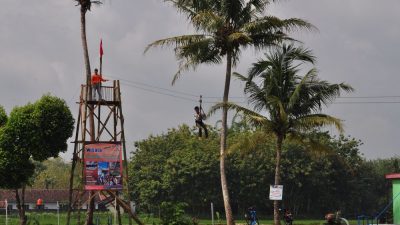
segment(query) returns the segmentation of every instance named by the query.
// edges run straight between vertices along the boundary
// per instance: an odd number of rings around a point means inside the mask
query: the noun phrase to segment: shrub
[[[194,225],[195,222],[193,221],[186,215],[184,210],[187,205],[186,203],[178,203],[166,202],[162,202],[160,208],[161,221],[160,224],[163,225]]]

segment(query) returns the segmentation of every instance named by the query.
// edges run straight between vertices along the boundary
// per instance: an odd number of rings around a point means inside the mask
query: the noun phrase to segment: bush
[[[163,225],[193,225],[197,224],[196,220],[192,220],[186,215],[184,210],[187,205],[186,203],[178,203],[166,202],[162,202],[161,205],[160,210],[161,220],[160,224]]]

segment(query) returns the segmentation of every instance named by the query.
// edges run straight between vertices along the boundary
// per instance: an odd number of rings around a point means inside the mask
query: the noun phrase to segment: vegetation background
[[[399,158],[366,160],[359,151],[362,142],[349,136],[332,137],[326,132],[316,131],[310,134],[310,138],[316,138],[332,147],[332,152],[319,152],[311,151],[299,144],[289,142],[284,145],[282,167],[282,182],[284,189],[282,207],[291,209],[296,219],[309,218],[321,219],[328,212],[340,209],[345,217],[355,219],[357,215],[375,215],[391,200],[391,183],[383,176],[388,173],[400,172]],[[151,136],[135,143],[136,151],[132,153],[129,165],[130,184],[133,191],[132,197],[138,205],[139,213],[151,214],[158,217],[162,203],[185,204],[184,210],[192,217],[208,218],[210,213],[210,202],[214,204],[215,210],[223,217],[223,205],[219,180],[218,146],[219,142],[217,127],[211,128],[209,139],[199,139],[196,135],[197,129],[184,124],[176,128],[173,128],[161,135]],[[268,200],[269,185],[273,183],[274,173],[274,138],[250,127],[236,116],[229,129],[228,141],[230,146],[227,158],[228,178],[232,199],[232,208],[236,218],[242,218],[247,208],[254,205],[260,215],[261,219],[272,218],[272,201]],[[43,163],[31,188],[68,188],[68,172],[70,165],[59,159],[51,159]]]

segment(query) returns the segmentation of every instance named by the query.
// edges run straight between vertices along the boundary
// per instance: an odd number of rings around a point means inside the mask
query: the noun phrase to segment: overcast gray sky
[[[400,79],[398,72],[400,45],[400,2],[395,0],[377,1],[373,0],[284,0],[270,6],[268,13],[282,18],[297,17],[307,20],[318,27],[319,32],[310,33],[304,32],[293,35],[304,42],[305,46],[313,50],[318,59],[317,67],[321,78],[333,82],[345,82],[351,84],[357,91],[343,97],[372,97],[370,98],[341,98],[334,104],[324,111],[345,120],[345,134],[362,140],[361,152],[368,158],[385,158],[399,155],[398,144],[400,129],[399,111],[400,107],[400,95],[398,86]],[[112,79],[121,79],[126,138],[131,151],[133,141],[145,138],[152,134],[159,134],[182,123],[193,124],[193,108],[197,101],[197,96],[201,94],[206,97],[218,97],[222,96],[224,80],[224,65],[210,67],[202,66],[195,72],[186,72],[174,87],[170,85],[172,76],[177,71],[177,64],[172,51],[168,49],[156,49],[143,56],[144,47],[154,40],[177,35],[190,33],[191,29],[184,16],[180,15],[169,5],[160,0],[107,0],[102,6],[93,8],[87,15],[87,32],[92,68],[98,67],[98,49],[100,38],[103,39],[104,56],[103,75]],[[9,113],[14,106],[34,101],[47,92],[65,99],[76,117],[78,108],[75,103],[78,99],[80,85],[85,79],[80,34],[80,22],[79,9],[72,0],[2,0],[0,12],[0,103]],[[262,55],[249,50],[242,54],[241,62],[235,70],[244,74],[251,63]],[[242,97],[242,86],[233,79],[231,96]],[[72,147],[67,153],[62,155],[66,160],[70,158]],[[146,85],[169,89],[173,92],[150,87]],[[213,124],[217,117],[211,119],[208,123]],[[217,101],[213,98],[209,98],[204,101]],[[342,105],[338,102],[353,102]],[[212,104],[205,104],[206,109]]]

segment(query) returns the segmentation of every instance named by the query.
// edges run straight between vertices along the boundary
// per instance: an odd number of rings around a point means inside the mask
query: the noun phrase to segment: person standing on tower
[[[103,100],[102,96],[101,87],[101,83],[109,80],[105,79],[103,79],[101,74],[98,74],[98,70],[96,67],[94,70],[94,73],[91,78],[92,91],[93,93],[94,99],[96,99],[96,92],[98,93],[99,97],[98,101],[99,100]]]

